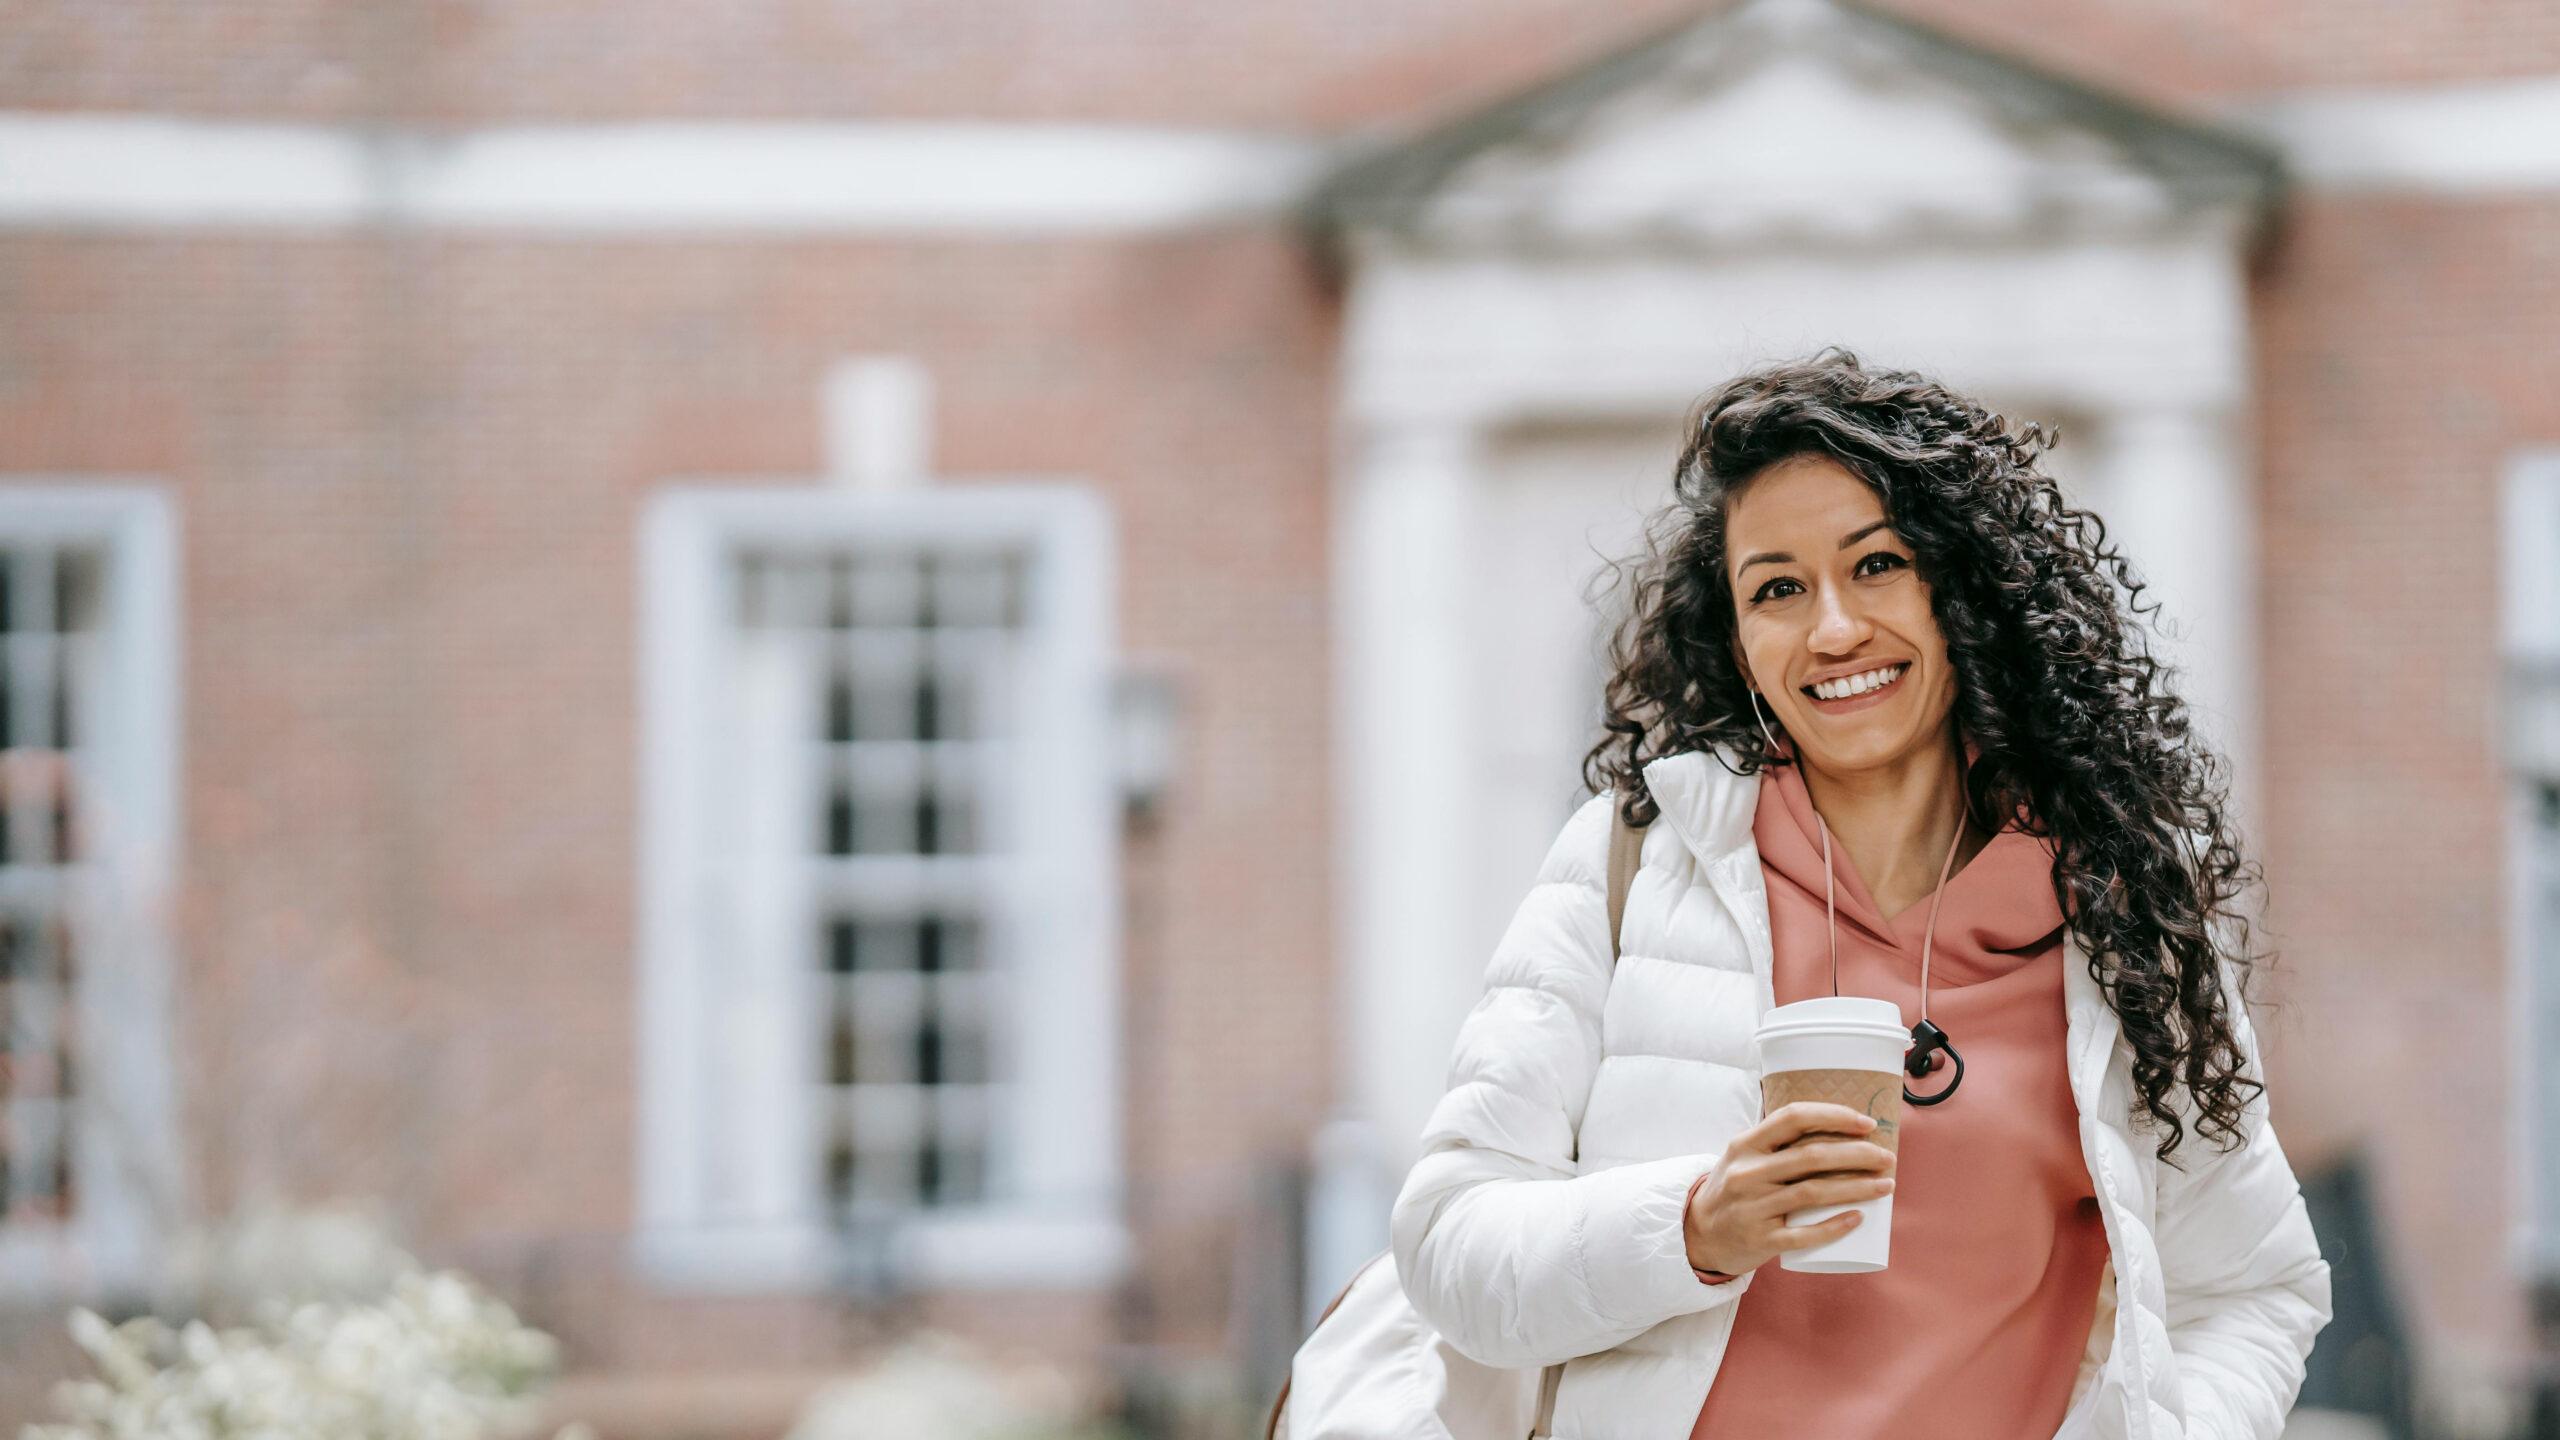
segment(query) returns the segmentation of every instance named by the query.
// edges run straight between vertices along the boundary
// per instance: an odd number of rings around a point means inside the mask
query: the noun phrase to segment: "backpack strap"
[[[1620,935],[1627,896],[1639,864],[1645,827],[1630,825],[1612,797],[1612,832],[1608,857],[1607,910],[1613,967],[1622,950]],[[1551,1434],[1553,1406],[1563,1367],[1561,1361],[1544,1369],[1535,1416],[1529,1434],[1531,1440],[1546,1440]]]
[[[1613,963],[1621,952],[1620,934],[1627,895],[1640,862],[1640,852],[1645,828],[1630,825],[1612,797],[1612,832],[1608,863],[1608,903],[1607,908]]]

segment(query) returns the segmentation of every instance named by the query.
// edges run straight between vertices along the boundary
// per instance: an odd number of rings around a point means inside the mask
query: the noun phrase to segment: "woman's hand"
[[[1707,1178],[1694,1189],[1683,1225],[1689,1263],[1697,1269],[1737,1275],[1756,1267],[1777,1254],[1827,1243],[1848,1233],[1863,1217],[1849,1210],[1811,1226],[1787,1226],[1784,1216],[1809,1207],[1862,1202],[1891,1192],[1896,1155],[1865,1137],[1875,1128],[1875,1119],[1841,1104],[1801,1101],[1784,1105],[1733,1141]]]

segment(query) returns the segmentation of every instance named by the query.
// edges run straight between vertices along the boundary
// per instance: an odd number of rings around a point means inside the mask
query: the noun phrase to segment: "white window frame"
[[[2559,1122],[2545,1021],[2560,1014],[2560,923],[2552,923],[2549,887],[2560,886],[2560,857],[2551,856],[2534,815],[2533,789],[2560,776],[2560,685],[2528,683],[2527,673],[2560,673],[2560,447],[2524,450],[2512,457],[2503,479],[2500,654],[2500,766],[2508,778],[2506,866],[2509,991],[2511,1092],[2515,1097],[2509,1132],[2515,1189],[2513,1255],[2521,1272],[2540,1285],[2560,1284],[2560,1146],[2552,1141],[2551,1123]]]
[[[171,1012],[176,957],[168,919],[177,868],[181,655],[176,509],[162,485],[140,478],[0,475],[0,541],[95,545],[106,553],[94,697],[99,728],[86,738],[80,775],[100,820],[89,864],[72,888],[71,905],[90,942],[74,982],[83,1064],[73,1094],[74,1209],[61,1225],[0,1224],[0,1294],[17,1301],[106,1303],[145,1300],[158,1279],[163,1247],[188,1211],[177,1133]]]
[[[814,1104],[820,1067],[812,1027],[789,1023],[799,966],[814,967],[810,936],[777,932],[754,902],[727,927],[710,875],[714,797],[738,776],[703,703],[729,671],[731,635],[723,626],[729,569],[741,549],[770,544],[1021,546],[1033,559],[1025,569],[1023,712],[1039,720],[1019,733],[1019,782],[1008,794],[1021,847],[1007,856],[954,862],[988,867],[1003,921],[990,933],[989,965],[1000,974],[992,1040],[1008,1081],[990,1121],[986,1201],[918,1210],[896,1227],[890,1260],[915,1288],[1097,1289],[1127,1273],[1120,1101],[1118,800],[1110,738],[1113,542],[1108,508],[1086,486],[1027,480],[873,492],[787,484],[679,483],[654,496],[644,516],[637,602],[641,618],[638,915],[638,1206],[633,1260],[648,1281],[672,1291],[773,1294],[824,1290],[844,1242],[825,1220]],[[763,866],[785,887],[789,865]],[[783,893],[750,881],[750,896]]]

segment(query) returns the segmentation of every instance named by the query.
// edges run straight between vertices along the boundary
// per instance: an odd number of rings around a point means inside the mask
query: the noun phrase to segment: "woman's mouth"
[[[1829,714],[1847,713],[1881,703],[1892,695],[1910,667],[1909,662],[1894,662],[1855,674],[1800,687],[1800,693],[1812,701],[1818,713]]]

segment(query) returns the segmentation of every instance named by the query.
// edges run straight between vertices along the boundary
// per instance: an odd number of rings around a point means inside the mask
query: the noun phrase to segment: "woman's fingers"
[[[1783,1186],[1810,1176],[1842,1171],[1881,1175],[1893,1174],[1897,1161],[1896,1153],[1866,1140],[1842,1140],[1828,1139],[1795,1146],[1759,1162],[1755,1167],[1758,1177]]]
[[[1813,1207],[1864,1202],[1889,1192],[1895,1155],[1868,1139],[1877,1122],[1852,1107],[1822,1102],[1794,1102],[1779,1108],[1733,1141],[1708,1182],[1695,1190],[1683,1225],[1693,1264],[1719,1269],[1737,1260],[1754,1266],[1775,1253],[1834,1240],[1857,1223],[1854,1210],[1812,1226],[1786,1226],[1784,1216]]]
[[[1877,1122],[1863,1113],[1844,1105],[1829,1102],[1797,1101],[1780,1107],[1739,1138],[1740,1145],[1764,1153],[1775,1152],[1809,1135],[1826,1132],[1854,1137],[1866,1136]]]
[[[1837,1239],[1862,1223],[1863,1217],[1860,1211],[1849,1210],[1812,1225],[1802,1226],[1779,1226],[1771,1233],[1770,1244],[1775,1250],[1783,1252],[1807,1248]]]
[[[1761,1214],[1781,1216],[1817,1206],[1864,1203],[1892,1192],[1892,1180],[1869,1175],[1809,1179],[1777,1188],[1756,1199],[1755,1207]]]

